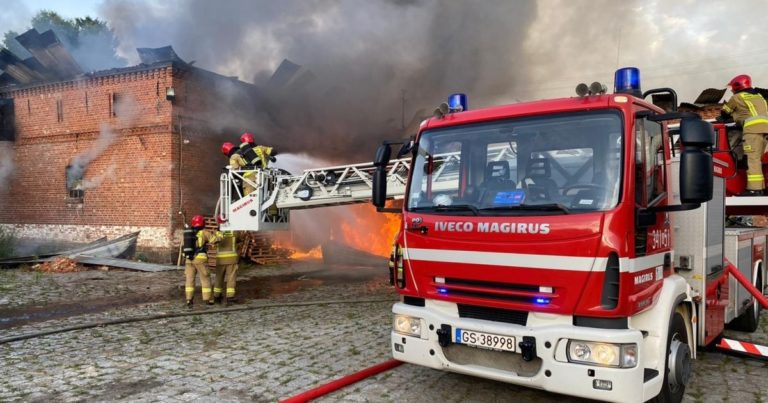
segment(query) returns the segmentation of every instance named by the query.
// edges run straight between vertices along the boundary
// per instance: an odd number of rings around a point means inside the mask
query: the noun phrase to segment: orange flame
[[[301,260],[309,260],[322,259],[323,255],[321,245],[313,248],[306,252],[294,251],[289,257],[290,259]]]
[[[391,252],[392,244],[394,237],[400,226],[400,215],[396,214],[384,214],[376,212],[374,207],[367,205],[356,205],[347,207],[352,211],[348,219],[340,223],[341,241],[351,247],[380,256],[388,256]]]

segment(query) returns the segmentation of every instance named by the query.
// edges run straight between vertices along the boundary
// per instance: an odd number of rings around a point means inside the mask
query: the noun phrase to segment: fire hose
[[[280,403],[299,403],[311,400],[333,392],[349,385],[380,373],[392,369],[404,363],[400,361],[392,359],[365,369],[342,377],[299,394],[280,401]]]
[[[73,331],[113,325],[182,317],[212,314],[237,312],[270,308],[283,307],[293,307],[319,305],[365,304],[363,303],[394,302],[392,298],[380,299],[338,300],[327,300],[284,303],[275,303],[216,309],[209,309],[201,311],[166,313],[150,315],[128,317],[94,322],[29,333],[8,337],[0,338],[0,345],[18,341]]]

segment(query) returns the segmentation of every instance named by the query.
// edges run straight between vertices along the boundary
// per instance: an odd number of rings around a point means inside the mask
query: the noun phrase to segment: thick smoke
[[[139,1],[107,0],[99,10],[120,39],[120,54],[136,63],[134,47],[173,44],[181,56],[201,67],[264,85],[266,102],[243,107],[242,113],[260,117],[250,130],[258,131],[264,140],[296,152],[304,151],[337,161],[369,159],[376,142],[413,132],[418,119],[433,109],[451,91],[468,92],[471,107],[501,102],[570,96],[578,82],[602,81],[612,87],[612,72],[619,66],[638,66],[642,71],[644,87],[674,87],[682,100],[692,102],[705,87],[723,87],[731,76],[750,72],[759,86],[768,86],[768,57],[762,49],[764,1],[747,0],[724,3],[651,1],[570,0],[454,2],[432,0],[348,1],[340,0],[276,1],[173,1],[160,4]],[[280,89],[269,88],[266,81],[284,57],[308,68],[316,79],[302,85]],[[405,117],[402,112],[402,90],[405,94]]]
[[[101,12],[120,39],[122,55],[133,58],[134,47],[172,44],[183,58],[196,61],[195,65],[228,75],[234,75],[263,87],[263,98],[251,105],[243,105],[240,114],[259,117],[250,130],[260,135],[260,140],[287,152],[306,152],[336,162],[358,161],[370,158],[377,143],[385,139],[400,138],[411,133],[424,111],[431,111],[449,92],[461,90],[478,99],[503,94],[505,85],[524,82],[527,78],[522,48],[530,22],[536,18],[535,2],[486,1],[479,3],[425,1],[373,1],[364,3],[332,0],[296,1],[186,1],[163,6],[115,0],[104,3]],[[277,88],[267,81],[284,57],[309,69],[307,81]],[[219,122],[223,128],[232,126],[232,121]],[[406,106],[403,114],[403,90]]]

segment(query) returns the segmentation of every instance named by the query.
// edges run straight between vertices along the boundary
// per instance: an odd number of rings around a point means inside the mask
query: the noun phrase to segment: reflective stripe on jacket
[[[234,231],[225,231],[220,233],[222,238],[218,244],[217,256],[216,254],[217,265],[235,264],[238,263],[238,256],[236,248],[236,237]]]
[[[761,94],[751,90],[747,90],[736,93],[732,96],[722,108],[723,112],[730,114],[738,125],[743,126],[743,133],[768,133],[768,104]]]

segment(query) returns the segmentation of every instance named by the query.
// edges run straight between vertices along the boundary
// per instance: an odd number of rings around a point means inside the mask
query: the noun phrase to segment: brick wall
[[[223,141],[236,141],[245,128],[223,129],[232,116],[249,116],[247,112],[236,108],[243,96],[250,96],[251,87],[235,80],[197,69],[181,68],[168,64],[155,67],[122,69],[97,73],[81,79],[4,91],[0,95],[14,99],[16,132],[14,164],[15,170],[8,187],[0,190],[0,224],[12,227],[21,237],[61,239],[84,242],[103,236],[116,237],[140,228],[139,250],[157,255],[171,255],[179,245],[178,229],[195,214],[212,215],[218,197],[219,175],[228,160],[218,151]],[[75,157],[98,146],[104,137],[103,125],[111,129],[112,136],[106,148],[90,162],[83,176],[83,199],[72,198],[66,184],[66,168]],[[166,87],[175,88],[176,100],[166,100]]]

